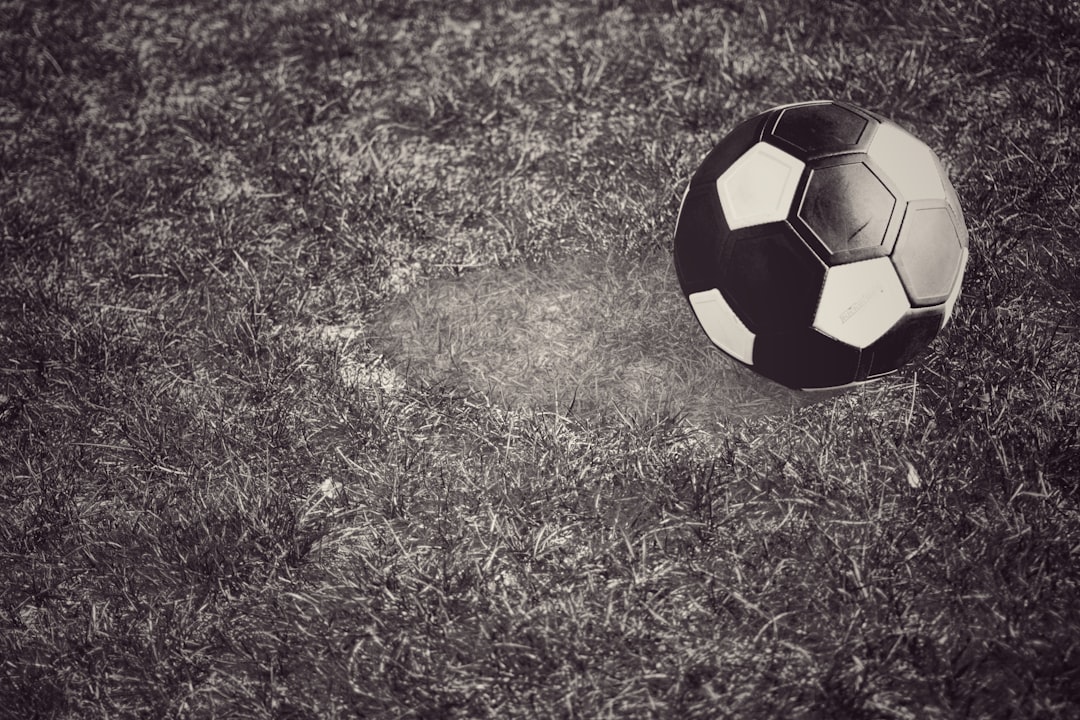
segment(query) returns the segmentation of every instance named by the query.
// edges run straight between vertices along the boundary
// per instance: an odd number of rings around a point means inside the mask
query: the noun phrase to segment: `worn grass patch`
[[[436,385],[451,385],[508,408],[548,410],[581,417],[618,414],[639,420],[677,417],[702,426],[762,413],[777,413],[808,402],[813,398],[760,380],[709,346],[678,288],[669,254],[634,261],[586,254],[539,266],[522,266],[470,272],[456,278],[439,280],[389,302],[366,332],[372,349],[388,358],[405,378]]]

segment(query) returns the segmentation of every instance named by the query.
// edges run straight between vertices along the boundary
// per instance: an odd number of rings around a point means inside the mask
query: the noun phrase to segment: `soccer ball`
[[[796,103],[771,109],[742,123],[716,145],[693,176],[682,200],[674,238],[675,263],[681,288],[707,337],[725,353],[768,378],[796,389],[835,388],[871,380],[893,372],[919,355],[947,323],[959,294],[968,254],[968,236],[958,198],[938,157],[927,145],[885,118],[843,102]]]

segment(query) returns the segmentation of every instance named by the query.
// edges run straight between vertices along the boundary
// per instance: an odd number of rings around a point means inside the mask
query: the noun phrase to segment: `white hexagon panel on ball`
[[[889,258],[883,257],[830,267],[827,272],[814,323],[815,328],[835,339],[858,348],[866,348],[887,332],[911,308],[906,293]]]
[[[717,191],[728,226],[733,230],[759,224],[784,220],[788,216],[797,186],[805,165],[802,161],[767,143],[760,142],[752,147],[716,180]]]
[[[869,158],[883,170],[886,176],[896,183],[905,200],[944,200],[946,195],[937,160],[931,149],[919,139],[892,123],[884,123],[877,129],[867,153]]]

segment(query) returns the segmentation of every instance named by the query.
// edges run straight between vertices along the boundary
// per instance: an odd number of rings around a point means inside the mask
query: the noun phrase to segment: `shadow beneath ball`
[[[670,254],[665,253],[639,260],[613,259],[592,255],[572,257],[541,266],[488,269],[430,283],[392,301],[371,321],[368,336],[372,349],[386,357],[408,381],[453,387],[509,408],[529,408],[587,418],[622,417],[638,423],[682,419],[698,426],[785,412],[834,397],[837,393],[808,393],[790,390],[758,376],[713,347],[701,330],[677,284]]]

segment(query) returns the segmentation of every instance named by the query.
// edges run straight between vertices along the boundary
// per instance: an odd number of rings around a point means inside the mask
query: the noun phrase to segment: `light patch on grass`
[[[248,199],[258,194],[260,190],[247,174],[239,161],[233,153],[226,151],[215,157],[211,162],[211,172],[204,182],[204,191],[206,196],[216,203],[227,203],[235,201]]]
[[[369,331],[369,342],[408,380],[459,387],[505,407],[553,410],[587,416],[614,413],[632,418],[683,417],[698,425],[780,411],[810,400],[760,379],[712,347],[697,325],[677,285],[668,255],[632,262],[589,255],[566,259],[543,266],[489,269],[431,283],[396,299],[374,318]]]
[[[374,388],[386,393],[392,393],[399,392],[404,386],[403,378],[396,370],[377,359],[369,359],[347,354],[343,357],[339,366],[339,374],[342,381],[348,386],[362,388]]]

